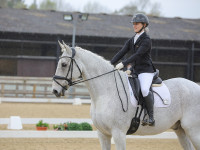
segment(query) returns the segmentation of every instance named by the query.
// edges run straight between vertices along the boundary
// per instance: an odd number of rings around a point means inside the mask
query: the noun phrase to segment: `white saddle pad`
[[[158,87],[153,87],[154,99],[154,107],[168,107],[171,103],[171,98],[169,90],[167,86],[163,83],[162,82],[162,86]],[[129,82],[128,77],[127,75],[127,77],[128,83],[130,96],[130,100],[133,106],[136,107],[137,107],[137,101],[133,93],[132,88]],[[159,97],[158,95],[159,93]]]

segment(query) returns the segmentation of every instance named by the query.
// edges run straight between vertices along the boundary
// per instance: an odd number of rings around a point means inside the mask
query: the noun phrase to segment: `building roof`
[[[73,23],[69,21],[63,21],[63,15],[67,12],[36,10],[18,9],[0,8],[0,32],[9,32],[32,33],[53,34],[72,35],[73,27]],[[94,14],[90,14],[88,20],[77,23],[77,35],[91,36],[104,37],[123,37],[128,38],[134,35],[131,23],[129,23],[132,17],[133,16],[122,15]],[[157,17],[149,16],[150,23],[149,27],[150,31],[149,33],[152,39],[178,40],[189,40],[200,41],[200,19],[191,19],[171,18]],[[77,12],[73,12],[73,15],[77,15]]]

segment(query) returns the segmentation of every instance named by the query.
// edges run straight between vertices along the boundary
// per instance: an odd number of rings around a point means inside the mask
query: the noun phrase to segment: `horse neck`
[[[82,63],[83,67],[83,78],[86,80],[108,72],[113,70],[113,66],[107,61],[101,57],[97,55],[86,50],[80,50],[78,56]],[[91,98],[94,99],[103,94],[108,93],[104,90],[106,90],[106,87],[113,85],[112,81],[114,81],[113,78],[113,73],[109,73],[111,74],[104,75],[100,77],[93,79],[85,83],[90,93]]]

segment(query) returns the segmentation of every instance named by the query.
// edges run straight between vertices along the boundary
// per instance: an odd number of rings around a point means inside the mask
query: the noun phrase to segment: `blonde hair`
[[[145,27],[144,32],[149,33],[149,28],[147,27]]]

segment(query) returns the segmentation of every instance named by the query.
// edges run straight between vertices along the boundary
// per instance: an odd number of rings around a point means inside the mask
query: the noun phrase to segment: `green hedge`
[[[84,122],[80,124],[82,128],[82,130],[88,131],[92,131],[93,130],[91,125],[89,123],[85,122]]]
[[[62,131],[66,130],[73,131],[91,131],[93,130],[91,125],[89,123],[85,122],[78,124],[80,123],[69,122],[67,123],[56,125],[55,125],[52,127],[56,130]]]
[[[80,124],[76,123],[72,123],[74,122],[70,123],[67,123],[67,130],[82,130],[82,126]]]

